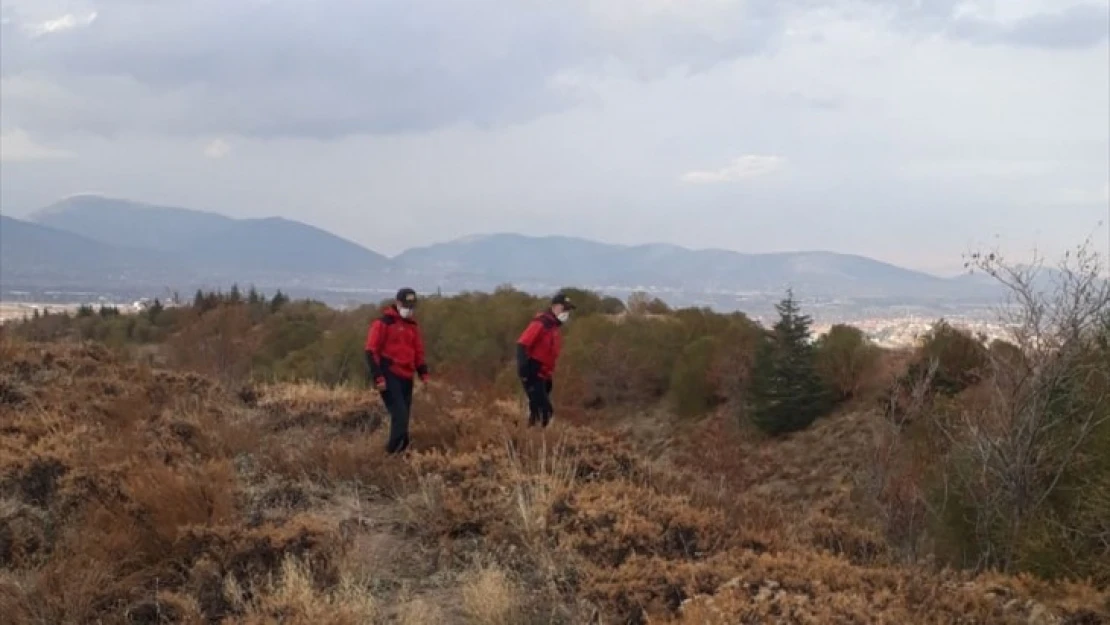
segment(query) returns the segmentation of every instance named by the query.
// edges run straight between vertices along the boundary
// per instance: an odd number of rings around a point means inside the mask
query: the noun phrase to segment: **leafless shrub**
[[[959,483],[972,511],[970,521],[981,565],[1013,569],[1028,532],[1048,518],[1063,524],[1065,533],[1080,530],[1068,517],[1052,514],[1053,505],[1063,498],[1074,500],[1085,488],[1084,468],[1096,460],[1099,453],[1088,448],[1094,436],[1110,424],[1110,359],[1104,345],[1110,301],[1110,283],[1100,275],[1100,259],[1084,245],[1068,255],[1046,281],[1039,262],[1027,267],[1007,263],[999,254],[975,254],[968,264],[996,278],[1008,291],[1010,299],[998,314],[1008,329],[1014,350],[989,350],[984,394],[962,405],[953,419],[934,418],[934,424],[950,446],[948,469],[953,480]]]

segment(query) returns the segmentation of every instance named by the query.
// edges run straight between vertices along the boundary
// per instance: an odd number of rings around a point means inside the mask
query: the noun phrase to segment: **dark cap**
[[[410,307],[416,305],[417,299],[416,293],[413,289],[405,287],[399,290],[396,296],[396,300]]]
[[[559,304],[563,305],[564,309],[569,310],[573,310],[577,307],[572,303],[570,298],[565,293],[561,292],[552,297],[551,305]]]

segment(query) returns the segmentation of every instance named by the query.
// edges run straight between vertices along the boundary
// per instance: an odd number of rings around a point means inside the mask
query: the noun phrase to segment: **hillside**
[[[403,268],[432,275],[473,279],[483,277],[490,281],[536,281],[554,285],[569,283],[588,285],[633,287],[649,285],[695,291],[717,291],[779,293],[790,287],[809,296],[858,297],[955,297],[982,294],[982,287],[965,281],[944,279],[859,256],[822,252],[747,254],[723,250],[694,250],[672,245],[655,244],[622,246],[566,237],[528,237],[512,233],[473,237],[408,250],[394,259]]]
[[[347,283],[363,280],[369,275],[386,267],[389,262],[386,257],[313,226],[280,218],[252,219],[233,219],[217,214],[186,209],[156,206],[105,197],[80,195],[71,197],[33,213],[29,219],[35,223],[89,238],[113,249],[136,248],[158,253],[170,259],[176,269],[176,279],[192,283],[198,281],[253,281],[262,284],[280,284],[284,281],[328,280]]]
[[[187,249],[199,239],[218,233],[233,224],[234,220],[219,214],[181,208],[158,206],[96,195],[73,195],[28,215],[28,221],[81,235],[111,246],[134,247],[167,251]]]
[[[169,272],[170,265],[166,256],[154,251],[109,245],[77,234],[0,215],[0,280],[5,286],[39,284],[78,285],[94,277],[102,284],[123,284],[156,280]]]
[[[544,623],[972,623],[1030,624],[1103,622],[1110,606],[1105,591],[992,575],[978,577],[899,566],[867,530],[845,522],[834,507],[816,504],[838,487],[807,490],[823,464],[802,471],[809,456],[788,461],[798,469],[773,471],[722,492],[718,478],[677,464],[662,466],[613,433],[560,423],[545,435],[517,428],[518,405],[490,403],[440,387],[418,389],[413,454],[401,460],[382,457],[384,411],[366,394],[296,384],[227,389],[199,375],[160,370],[121,360],[99,345],[31,345],[4,340],[0,353],[0,611],[14,623],[401,623],[539,624]],[[830,421],[810,439],[855,444],[860,421]],[[805,517],[778,507],[778,497],[813,504]],[[773,481],[774,498],[744,484]]]

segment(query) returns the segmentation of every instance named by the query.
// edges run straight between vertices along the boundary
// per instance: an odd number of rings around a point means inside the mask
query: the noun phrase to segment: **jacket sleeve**
[[[382,337],[382,323],[378,320],[374,320],[369,328],[367,339],[365,346],[365,356],[367,364],[371,377],[375,380],[383,376],[380,366],[380,355],[379,350]]]
[[[518,371],[522,373],[528,369],[529,365],[529,358],[527,354],[527,349],[533,345],[539,336],[543,329],[542,323],[537,320],[532,320],[518,339],[516,347],[516,355]]]
[[[429,373],[425,358],[425,348],[422,333],[417,326],[415,334],[415,356],[416,370],[419,375],[423,377],[428,375]]]
[[[538,320],[532,320],[522,333],[518,339],[517,344],[526,347],[531,347],[536,341],[543,329],[543,324]]]

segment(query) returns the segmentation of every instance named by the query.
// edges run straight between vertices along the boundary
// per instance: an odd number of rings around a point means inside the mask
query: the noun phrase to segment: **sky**
[[[935,273],[956,273],[967,251],[995,246],[1012,255],[1059,255],[1090,237],[1105,252],[1110,239],[1110,0],[272,0],[1,0],[0,15],[0,211],[17,218],[73,193],[94,193],[247,217],[282,216],[311,223],[386,254],[472,234],[499,232],[570,235],[623,244],[659,242],[757,252],[819,249],[860,254]]]

